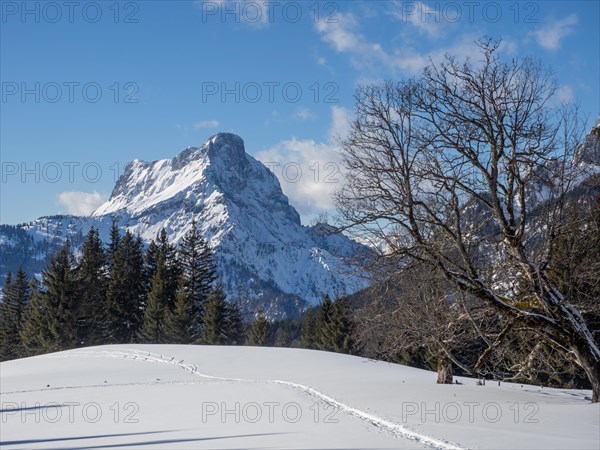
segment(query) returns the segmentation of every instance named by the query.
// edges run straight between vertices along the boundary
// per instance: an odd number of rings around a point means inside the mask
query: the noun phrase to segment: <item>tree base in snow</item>
[[[453,378],[452,363],[448,358],[444,356],[440,356],[438,359],[438,373],[437,384],[453,384]]]

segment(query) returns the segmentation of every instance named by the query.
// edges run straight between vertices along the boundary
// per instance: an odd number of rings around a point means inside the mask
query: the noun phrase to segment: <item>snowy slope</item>
[[[243,140],[234,134],[220,133],[210,137],[202,147],[189,147],[173,158],[151,162],[136,160],[127,165],[116,185],[108,202],[101,206],[89,217],[59,216],[39,219],[21,228],[39,240],[62,242],[68,236],[77,245],[91,225],[99,227],[102,238],[106,240],[111,222],[115,218],[120,226],[140,235],[148,242],[164,227],[173,242],[178,242],[189,229],[195,218],[208,244],[215,250],[219,274],[229,295],[236,293],[239,285],[244,286],[250,297],[258,301],[269,296],[276,304],[262,305],[275,315],[303,308],[306,303],[316,303],[326,294],[352,293],[368,285],[366,281],[345,259],[356,255],[363,247],[343,236],[328,236],[320,230],[302,226],[297,212],[289,203],[276,177],[261,163],[245,152]]]
[[[599,405],[592,405],[586,398],[591,392],[541,388],[510,384],[477,386],[474,379],[461,379],[463,385],[436,385],[434,373],[408,367],[332,353],[280,348],[128,345],[95,347],[6,362],[0,364],[2,413],[0,446],[4,449],[29,448],[446,448],[598,449],[600,445]]]

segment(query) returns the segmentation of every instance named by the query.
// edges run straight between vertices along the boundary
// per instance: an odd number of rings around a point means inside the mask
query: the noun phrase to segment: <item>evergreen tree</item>
[[[82,344],[91,345],[102,343],[106,335],[104,315],[107,285],[108,281],[107,274],[107,256],[97,228],[91,228],[83,245],[81,260],[77,269],[77,280],[82,293],[79,303],[78,312],[78,339]]]
[[[313,308],[309,308],[306,312],[302,323],[301,332],[301,344],[303,348],[310,349],[318,349],[318,340],[316,328],[316,324],[315,311]]]
[[[153,277],[157,269],[157,265],[160,252],[158,246],[153,239],[148,246],[145,253],[144,260],[144,276],[146,283],[147,290],[150,291]]]
[[[169,308],[173,307],[175,298],[177,291],[179,278],[181,274],[181,268],[177,258],[177,250],[175,246],[168,241],[166,230],[163,228],[158,237],[158,246],[160,253],[164,259],[165,271],[164,277],[166,294],[168,301]]]
[[[188,344],[193,342],[196,338],[197,318],[193,311],[192,300],[188,292],[186,285],[186,281],[184,277],[180,276],[173,309],[167,315],[167,331],[169,342],[180,344]]]
[[[107,294],[105,313],[107,327],[108,339],[113,342],[124,343],[133,341],[141,325],[145,303],[145,284],[143,270],[143,249],[141,237],[134,237],[128,230],[125,235],[120,241],[116,252],[113,257]]]
[[[20,266],[13,282],[12,277],[12,273],[8,273],[3,291],[2,303],[0,303],[0,360],[5,360],[14,359],[22,356],[24,352],[20,335],[20,330],[22,326],[23,315],[29,298],[29,291],[25,274]]]
[[[30,298],[24,315],[22,327],[20,331],[20,335],[24,348],[24,355],[31,356],[51,351],[52,347],[52,337],[47,327],[48,319],[48,313],[43,303],[39,289],[39,284],[35,278],[32,278],[30,285]]]
[[[150,243],[146,252],[145,263],[145,275],[148,282],[148,289],[149,291],[152,278],[156,270],[159,257],[162,257],[164,261],[164,274],[163,278],[165,283],[165,288],[169,309],[173,308],[175,302],[175,298],[178,288],[179,277],[181,273],[181,269],[177,259],[176,247],[168,241],[166,230],[163,227],[158,234],[156,240]]]
[[[31,292],[27,279],[27,276],[20,266],[17,271],[15,279],[11,287],[9,295],[6,301],[11,312],[12,322],[12,326],[7,337],[14,347],[13,353],[14,357],[20,357],[24,355],[24,349],[20,335],[20,331],[23,325],[24,316],[29,300]]]
[[[259,310],[256,320],[253,322],[251,327],[249,331],[248,340],[248,345],[255,346],[265,346],[269,339],[270,329],[270,325],[267,319],[262,310]]]
[[[239,281],[237,285],[236,291],[235,304],[237,305],[241,313],[244,309],[244,305],[248,306],[249,303],[245,289],[241,281]]]
[[[226,313],[227,321],[226,325],[227,329],[226,336],[227,334],[227,343],[231,345],[241,345],[244,343],[245,335],[245,326],[242,314],[242,311],[236,299],[227,303],[226,308]]]
[[[42,273],[41,289],[38,294],[41,298],[42,308],[45,312],[44,316],[45,324],[50,335],[48,350],[53,351],[72,348],[78,344],[77,335],[77,306],[80,296],[75,275],[74,262],[74,257],[70,249],[70,244],[68,240],[58,253],[51,258],[49,268]]]
[[[275,338],[274,347],[289,347],[291,339],[291,334],[289,329],[289,325],[287,321],[282,321],[279,325],[276,330],[275,334]]]
[[[10,337],[12,326],[12,316],[7,300],[12,287],[12,274],[10,271],[6,277],[4,286],[2,289],[2,303],[0,303],[0,360],[3,361],[8,359],[12,359],[12,352],[10,346]]]
[[[308,311],[303,324],[303,329],[302,344],[308,348],[315,348],[323,350],[345,353],[351,353],[353,349],[353,324],[349,302],[346,296],[341,297],[332,302],[328,295],[325,295],[321,304],[317,309],[316,318],[313,325],[313,316]]]
[[[146,343],[153,343],[155,344],[167,342],[167,337],[166,314],[168,306],[168,301],[165,280],[165,263],[162,253],[157,262],[157,267],[152,279],[151,288],[148,297],[148,303],[145,311],[143,323],[140,334],[141,340]]]
[[[206,344],[225,344],[228,340],[228,307],[225,294],[219,282],[208,297],[203,309],[201,331],[199,339],[199,343]]]
[[[2,296],[4,299],[6,295],[7,295],[11,288],[12,282],[12,272],[8,272],[6,276],[4,288],[3,286],[2,291]]]
[[[109,236],[110,241],[109,242],[107,252],[107,260],[109,267],[112,267],[114,258],[118,250],[121,241],[121,237],[119,229],[115,220],[113,218],[111,225]]]
[[[186,281],[186,286],[192,302],[194,315],[201,317],[204,304],[213,286],[216,276],[213,260],[213,256],[212,252],[204,240],[197,226],[195,221],[193,221],[190,229],[182,239],[179,249],[179,256],[182,272]]]
[[[315,328],[316,334],[316,345],[318,349],[330,351],[333,350],[333,337],[331,333],[331,326],[333,311],[333,306],[329,296],[325,295],[317,311],[317,315]]]
[[[328,331],[327,335],[329,340],[330,349],[336,352],[345,353],[351,353],[353,349],[353,323],[351,317],[351,312],[349,302],[347,296],[342,296],[334,301],[332,307],[332,311],[328,327]]]

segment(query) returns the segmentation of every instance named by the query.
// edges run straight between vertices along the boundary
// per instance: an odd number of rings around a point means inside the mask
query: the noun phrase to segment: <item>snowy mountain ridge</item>
[[[115,186],[109,200],[94,211],[90,217],[56,216],[41,218],[21,227],[36,242],[55,242],[58,246],[68,236],[76,246],[91,227],[96,226],[106,242],[110,225],[114,219],[120,227],[140,236],[149,243],[164,226],[171,241],[177,243],[196,221],[205,239],[214,251],[218,273],[227,293],[233,297],[241,286],[252,301],[252,307],[261,306],[274,316],[293,314],[310,304],[316,304],[326,293],[330,295],[349,294],[367,286],[367,282],[347,261],[354,256],[365,254],[365,247],[339,234],[330,234],[332,230],[322,225],[311,227],[302,226],[298,212],[290,205],[275,175],[261,163],[245,152],[243,139],[233,134],[219,133],[212,136],[200,147],[189,147],[173,158],[149,162],[135,160],[128,164]],[[37,254],[38,260],[45,255]]]

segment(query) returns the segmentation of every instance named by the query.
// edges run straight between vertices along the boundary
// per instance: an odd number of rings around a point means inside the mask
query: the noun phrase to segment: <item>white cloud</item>
[[[58,203],[66,207],[69,214],[78,215],[89,215],[102,204],[108,200],[108,197],[95,191],[91,193],[75,191],[66,191],[58,194]]]
[[[574,96],[573,90],[570,86],[566,85],[557,89],[556,94],[558,100],[562,103],[568,103],[572,101]]]
[[[322,35],[322,39],[334,47],[337,52],[345,52],[352,51],[364,41],[364,37],[354,32],[357,27],[357,21],[351,13],[343,13],[339,12],[336,16],[337,21],[318,21],[316,24],[317,31]]]
[[[326,62],[326,58],[322,57],[318,57],[317,59],[317,63],[324,66],[325,65],[327,61]]]
[[[294,117],[303,121],[311,120],[316,118],[316,114],[314,113],[309,109],[304,107],[301,107],[295,112]]]
[[[480,37],[473,34],[463,34],[458,38],[450,46],[423,53],[409,47],[401,48],[395,50],[393,55],[389,55],[387,59],[389,68],[399,70],[405,74],[412,75],[418,75],[431,61],[435,64],[439,64],[444,61],[446,55],[454,56],[461,60],[471,59],[473,63],[478,64],[476,60],[480,50],[477,46],[476,42]],[[507,42],[503,47],[507,53],[512,53],[515,47],[511,42]]]
[[[336,151],[337,147],[329,143],[320,143],[313,140],[300,140],[293,138],[280,142],[270,149],[258,153],[255,157],[271,168],[280,181],[283,191],[289,198],[292,205],[304,216],[314,214],[327,209],[333,208],[332,194],[342,180],[339,158]]]
[[[429,60],[427,54],[422,54],[410,48],[396,50],[393,60],[393,65],[395,65],[401,70],[409,74],[416,74],[422,71],[424,67],[428,64]]]
[[[318,22],[315,27],[322,40],[327,43],[335,50],[340,53],[345,53],[351,56],[351,62],[355,67],[360,68],[372,67],[376,64],[390,65],[389,56],[379,43],[370,42],[361,34],[357,32],[358,27],[358,23],[355,17],[350,13],[337,13],[336,18],[337,22]]]
[[[203,120],[195,123],[194,126],[195,129],[207,129],[205,128],[211,129],[218,128],[220,124],[221,123],[217,120]]]
[[[338,138],[345,138],[350,130],[350,125],[349,121],[351,116],[351,112],[347,108],[335,106],[331,107],[332,119],[332,123],[329,132],[329,138],[330,142],[336,142]]]
[[[571,33],[573,32],[574,27],[578,22],[576,14],[572,14],[560,20],[551,20],[543,27],[531,33],[540,46],[548,50],[554,51],[560,48],[561,44],[561,40]]]
[[[456,38],[452,45],[427,52],[420,52],[408,45],[388,50],[384,49],[380,43],[370,41],[358,32],[359,25],[355,17],[350,13],[341,13],[337,15],[338,23],[319,22],[316,26],[317,32],[321,35],[321,39],[338,52],[346,54],[350,57],[350,61],[357,69],[386,76],[398,76],[399,72],[405,75],[417,75],[428,65],[430,60],[438,63],[442,61],[447,53],[462,59],[473,56],[478,53],[475,42],[480,36],[473,34],[463,34]],[[515,50],[514,44],[508,43],[503,46],[511,53]]]
[[[390,15],[404,24],[411,24],[419,34],[424,34],[431,38],[438,38],[448,33],[453,23],[460,17],[460,13],[456,9],[440,8],[439,2],[432,6],[424,2],[413,2],[393,1],[391,5]]]
[[[310,139],[301,140],[294,138],[277,143],[274,147],[257,153],[256,158],[271,167],[281,184],[283,191],[289,198],[291,203],[305,219],[334,208],[332,194],[344,180],[337,144],[333,137],[339,135],[343,138],[348,130],[348,119],[349,111],[340,107],[331,107],[331,125],[326,142],[320,142]]]
[[[518,46],[517,42],[514,41],[509,38],[505,37],[503,37],[501,42],[500,45],[499,50],[503,53],[509,55],[516,55],[519,47]]]

